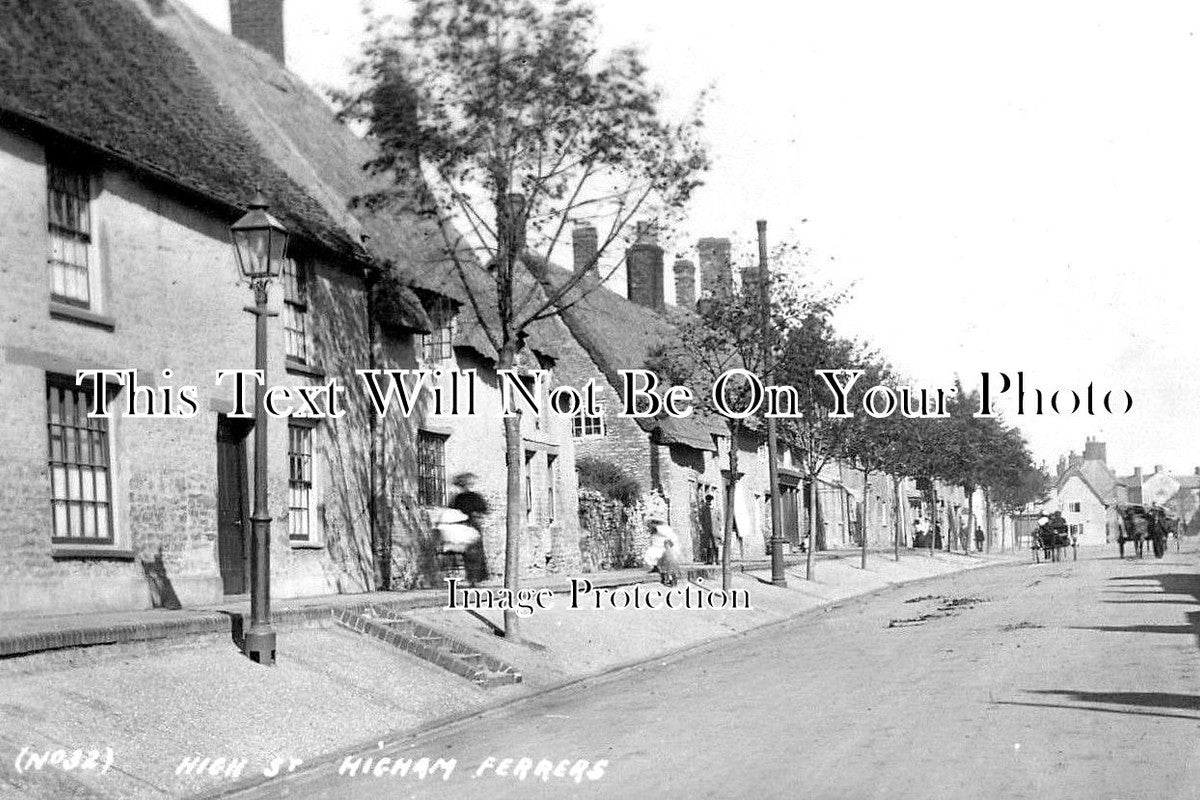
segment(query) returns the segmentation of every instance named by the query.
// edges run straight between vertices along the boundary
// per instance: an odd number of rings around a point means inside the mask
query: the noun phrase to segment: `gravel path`
[[[456,676],[377,641],[338,629],[283,629],[280,634],[278,666],[266,670],[244,659],[226,637],[198,637],[168,646],[153,644],[62,651],[0,662],[0,797],[85,797],[158,798],[220,788],[234,782],[222,776],[175,774],[183,759],[246,759],[244,778],[262,774],[275,758],[311,759],[379,738],[392,741],[422,723],[467,712],[538,688],[782,620],[831,601],[917,577],[934,575],[980,563],[955,556],[908,555],[899,565],[884,556],[873,557],[866,573],[856,567],[858,556],[819,562],[819,581],[808,583],[795,567],[786,591],[766,585],[767,573],[737,576],[735,586],[750,593],[751,611],[574,611],[560,607],[525,620],[526,644],[516,645],[495,637],[479,618],[460,612],[426,610],[415,615],[517,665],[525,674],[526,684],[484,691]],[[23,747],[42,753],[58,748],[113,749],[114,763],[109,772],[51,769],[17,772],[14,762]]]

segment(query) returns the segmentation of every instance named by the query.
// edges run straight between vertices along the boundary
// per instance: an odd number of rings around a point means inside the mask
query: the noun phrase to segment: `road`
[[[363,757],[457,759],[450,777],[340,776],[334,764],[262,786],[253,796],[380,798],[626,798],[649,795],[695,798],[1200,798],[1200,695],[1196,692],[1200,620],[1200,586],[1196,554],[1184,551],[1159,560],[1121,561],[1111,552],[1085,554],[1077,563],[1013,565],[963,573],[843,603],[838,607],[625,673],[555,692]],[[475,778],[479,766],[524,757],[551,762],[586,760],[594,777],[532,777],[497,776],[492,766]]]

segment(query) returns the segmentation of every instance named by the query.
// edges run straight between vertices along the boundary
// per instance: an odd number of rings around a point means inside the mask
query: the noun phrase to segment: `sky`
[[[951,387],[957,374],[971,388],[983,372],[1025,375],[1027,397],[1059,391],[1131,393],[1134,407],[1128,414],[1018,414],[1012,391],[998,400],[1006,420],[1025,431],[1036,458],[1051,464],[1091,436],[1107,443],[1109,463],[1122,475],[1138,466],[1190,472],[1200,464],[1200,336],[1194,311],[1200,294],[1200,41],[1200,4],[1103,2],[838,2],[742,0],[738,4],[632,0],[595,0],[603,46],[641,44],[655,81],[665,89],[667,114],[682,114],[706,85],[716,87],[705,118],[713,167],[689,208],[686,234],[669,254],[686,251],[702,235],[751,239],[758,219],[768,220],[768,237],[801,243],[811,254],[801,266],[808,277],[852,287],[852,298],[837,314],[839,329],[876,345],[915,386]],[[363,18],[355,3],[284,0],[288,67],[317,88],[344,87],[362,38]],[[184,0],[216,27],[229,29],[228,0]],[[403,10],[401,0],[376,0],[379,11]]]

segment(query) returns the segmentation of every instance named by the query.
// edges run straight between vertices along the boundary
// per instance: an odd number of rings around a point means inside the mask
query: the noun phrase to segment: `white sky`
[[[1129,390],[1135,407],[1128,416],[1015,416],[1015,403],[1000,403],[1031,440],[1036,457],[1051,462],[1092,435],[1108,443],[1109,462],[1124,475],[1137,465],[1189,471],[1200,462],[1200,370],[1196,366],[1200,244],[1200,37],[1200,4],[1111,2],[978,4],[957,2],[771,2],[761,0],[705,4],[672,0],[596,0],[607,43],[639,42],[673,109],[684,109],[708,82],[717,86],[707,117],[714,167],[689,211],[691,236],[753,237],[755,219],[766,218],[772,239],[789,235],[813,250],[811,270],[838,283],[855,282],[854,298],[838,317],[842,331],[871,340],[904,372],[923,384],[951,386],[956,372],[975,385],[980,371],[1024,371],[1030,387]],[[362,32],[357,3],[285,0],[288,67],[317,87],[343,86]],[[228,31],[228,0],[185,0],[214,25]],[[378,0],[379,9],[403,8],[401,0]]]

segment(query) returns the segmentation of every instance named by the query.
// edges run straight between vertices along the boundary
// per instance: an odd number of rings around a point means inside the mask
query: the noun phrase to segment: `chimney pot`
[[[285,64],[285,47],[283,17],[283,0],[230,0],[231,31],[234,36],[275,58],[281,65]]]

